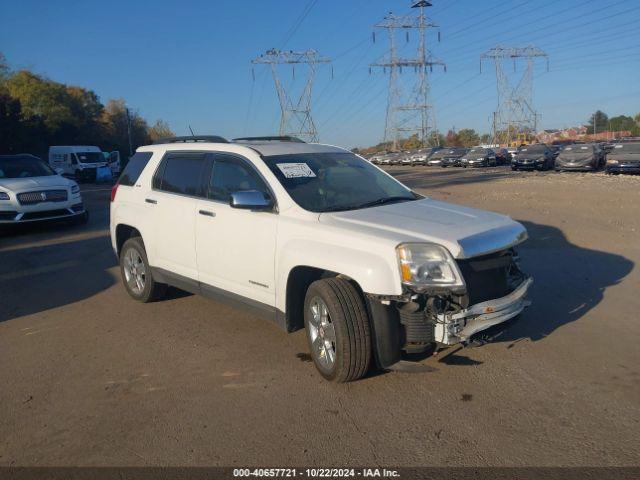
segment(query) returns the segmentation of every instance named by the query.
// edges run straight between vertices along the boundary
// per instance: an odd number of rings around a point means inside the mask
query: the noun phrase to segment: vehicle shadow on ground
[[[562,231],[555,227],[520,220],[528,230],[529,238],[519,249],[522,262],[522,269],[534,277],[534,283],[529,296],[533,303],[520,317],[505,325],[495,339],[496,342],[512,342],[527,338],[534,341],[543,339],[562,326],[580,319],[602,301],[606,289],[622,281],[634,268],[634,262],[618,254],[584,248],[569,242]]]
[[[84,300],[111,287],[117,280],[107,271],[117,264],[107,234],[98,237],[43,246],[31,246],[21,247],[17,244],[0,251],[0,322],[48,310]]]

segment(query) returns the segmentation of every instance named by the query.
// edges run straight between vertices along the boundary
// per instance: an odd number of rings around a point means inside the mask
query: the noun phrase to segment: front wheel
[[[347,280],[335,277],[316,281],[310,285],[305,298],[304,321],[312,357],[319,372],[325,379],[341,383],[356,380],[365,375],[368,370],[371,357],[371,343],[369,319],[363,298],[356,288]]]
[[[156,282],[153,278],[142,239],[139,237],[134,237],[127,240],[123,246],[120,255],[120,267],[122,280],[128,294],[134,299],[143,303],[151,302],[162,297],[166,291],[167,285]]]

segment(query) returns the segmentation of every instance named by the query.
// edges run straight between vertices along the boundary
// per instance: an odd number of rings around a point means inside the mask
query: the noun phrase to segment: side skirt
[[[244,310],[252,315],[260,317],[276,323],[282,330],[287,331],[285,318],[285,314],[277,308],[231,292],[197,281],[157,267],[151,267],[153,277],[155,281],[166,284],[191,293],[204,296],[213,300],[221,302],[238,309]]]

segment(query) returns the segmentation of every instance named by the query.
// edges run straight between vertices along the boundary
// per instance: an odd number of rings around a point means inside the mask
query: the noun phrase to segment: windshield
[[[22,158],[0,159],[0,179],[7,178],[15,179],[16,178],[26,178],[56,175],[56,172],[52,170],[50,166],[39,158],[31,157],[24,157]]]
[[[530,146],[523,147],[518,151],[521,152],[526,152],[532,154],[541,154],[545,152],[546,146],[544,145],[528,145]]]
[[[375,167],[352,153],[335,153],[334,152],[280,155],[263,157],[265,162],[296,203],[306,210],[319,212],[351,210],[401,201],[415,200],[417,196],[409,189]]]
[[[614,145],[613,149],[610,151],[609,156],[614,155],[612,156],[623,154],[640,154],[640,143],[626,143],[624,144],[618,144]]]
[[[445,156],[452,156],[450,157],[460,156],[467,152],[467,149],[461,148],[453,148],[455,149],[451,149],[447,150]]]
[[[573,145],[564,148],[561,153],[562,156],[581,155],[589,154],[593,154],[593,146],[589,145]]]
[[[477,157],[484,156],[488,154],[488,150],[479,148],[475,148],[470,150],[469,151],[467,155],[469,157]]]
[[[76,155],[80,163],[103,163],[106,161],[102,152],[77,152]]]

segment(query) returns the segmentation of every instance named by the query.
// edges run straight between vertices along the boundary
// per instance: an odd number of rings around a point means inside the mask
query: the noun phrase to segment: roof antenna
[[[190,130],[192,138],[193,137],[195,137],[195,135],[190,125],[188,125],[189,130]]]

